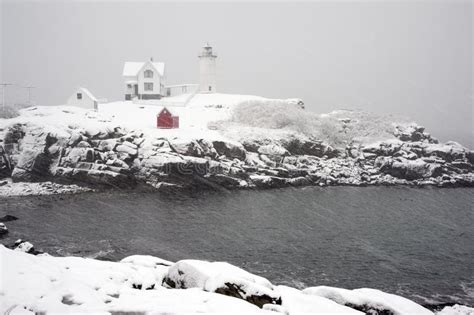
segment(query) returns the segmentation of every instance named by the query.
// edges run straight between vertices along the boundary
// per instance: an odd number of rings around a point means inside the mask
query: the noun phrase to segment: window
[[[82,93],[77,93],[77,99],[80,100],[82,99]]]
[[[131,89],[132,87],[132,85],[131,84],[127,84],[127,88]]]
[[[153,78],[153,71],[151,70],[146,70],[144,73],[144,77],[147,78]]]
[[[209,91],[211,91],[211,86],[209,86]]]
[[[144,83],[144,90],[147,91],[153,91],[153,83]]]

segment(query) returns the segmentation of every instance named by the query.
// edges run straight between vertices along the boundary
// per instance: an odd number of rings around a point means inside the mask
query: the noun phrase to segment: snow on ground
[[[20,110],[21,115],[12,119],[0,119],[0,130],[8,125],[19,123],[42,126],[46,131],[60,136],[65,134],[67,129],[80,129],[87,130],[91,134],[96,134],[103,130],[112,130],[118,126],[127,131],[134,130],[139,130],[153,137],[164,137],[171,138],[178,137],[184,139],[193,139],[197,137],[209,139],[223,139],[219,132],[208,128],[209,122],[230,119],[235,106],[243,102],[253,100],[266,100],[257,96],[222,94],[195,94],[186,106],[171,106],[167,107],[174,115],[178,115],[180,120],[180,129],[157,129],[156,124],[156,119],[163,106],[157,105],[135,104],[131,101],[122,101],[100,104],[97,112],[76,107],[63,105],[59,106],[35,106]],[[182,96],[168,97],[162,103],[154,102],[158,104],[180,103]]]
[[[379,307],[389,306],[395,315],[432,314],[431,312],[408,300],[401,297],[370,289],[346,290],[326,287],[312,288],[302,291],[286,286],[274,286],[265,279],[226,263],[197,261],[182,261],[175,264],[157,257],[135,255],[126,258],[119,262],[112,262],[76,257],[55,257],[45,254],[36,256],[17,250],[10,250],[0,244],[0,314],[31,314],[42,312],[49,314],[109,314],[115,312],[137,312],[141,314],[192,314],[199,313],[254,314],[275,314],[275,310],[284,314],[364,314],[343,304],[348,303],[374,303]],[[232,276],[241,280],[243,276],[249,284],[258,284],[259,290],[270,290],[281,297],[282,305],[265,304],[262,309],[242,299],[211,292],[210,287],[217,284],[220,279],[232,280]],[[163,286],[164,278],[185,277],[187,289],[170,289]],[[455,306],[444,309],[440,314],[445,315],[472,315],[473,308]]]
[[[229,119],[232,114],[233,107],[241,102],[249,100],[264,100],[264,98],[255,96],[224,94],[196,94],[185,107],[181,106],[168,106],[167,108],[175,115],[179,116],[181,130],[195,130],[206,131],[208,123],[212,121]],[[162,102],[154,102],[158,105],[151,105],[139,104],[135,104],[131,101],[124,101],[108,103],[99,105],[99,113],[114,117],[114,121],[130,128],[141,128],[156,129],[156,116],[162,110],[164,106],[158,104],[171,104],[176,100],[180,100],[182,96],[164,98]]]
[[[21,116],[8,120],[0,119],[0,132],[4,124],[23,123],[38,124],[46,127],[45,131],[62,135],[68,128],[90,130],[93,135],[102,129],[111,130],[118,126],[127,131],[139,130],[153,137],[160,137],[190,139],[200,138],[217,140],[224,138],[231,139],[235,141],[272,139],[276,141],[283,139],[311,137],[326,141],[333,146],[344,145],[354,138],[364,138],[368,140],[393,138],[393,126],[389,118],[348,111],[335,111],[331,113],[320,115],[300,109],[293,99],[280,100],[248,95],[220,94],[209,94],[183,95],[150,101],[142,101],[138,104],[128,101],[121,101],[99,104],[97,112],[70,106],[37,106],[20,110]],[[180,129],[157,129],[156,125],[157,115],[166,106],[173,114],[179,116]],[[192,96],[186,106],[182,106],[184,99]]]
[[[74,257],[59,258],[46,255],[37,256],[10,250],[0,245],[0,269],[2,270],[0,282],[0,314],[12,310],[19,311],[25,308],[31,313],[42,312],[62,314],[71,313],[79,314],[100,313],[107,314],[111,311],[147,312],[176,314],[213,313],[231,310],[231,313],[251,314],[266,313],[255,306],[242,300],[214,293],[205,292],[199,289],[176,290],[166,289],[159,284],[169,268],[158,263],[152,258],[142,257],[140,263],[134,263],[133,259],[117,263]],[[142,290],[136,289],[140,285]]]

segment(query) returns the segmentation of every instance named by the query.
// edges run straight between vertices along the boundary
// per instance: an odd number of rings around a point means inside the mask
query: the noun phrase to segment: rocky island
[[[180,129],[165,130],[154,127],[157,106],[138,105],[127,102],[102,104],[98,112],[66,106],[44,107],[39,106],[22,109],[18,117],[0,120],[0,165],[1,195],[70,192],[109,188],[139,188],[163,190],[276,188],[290,186],[325,185],[433,185],[441,187],[473,186],[474,180],[473,168],[474,152],[456,142],[441,143],[416,123],[401,119],[351,111],[338,111],[320,115],[304,111],[299,100],[274,100],[251,96],[221,94],[195,95],[187,108],[177,108],[184,123]],[[18,189],[18,185],[26,185],[24,190]]]

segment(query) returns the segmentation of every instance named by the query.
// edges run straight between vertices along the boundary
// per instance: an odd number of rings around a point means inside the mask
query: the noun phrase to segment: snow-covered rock
[[[324,314],[346,314],[363,315],[364,313],[351,308],[327,298],[316,295],[311,295],[299,290],[285,286],[278,286],[277,290],[283,295],[282,306],[286,308],[290,314],[308,314],[313,313],[315,309]]]
[[[445,307],[440,311],[435,314],[437,315],[474,315],[474,308],[461,305],[455,305],[453,306],[449,306]]]
[[[360,289],[350,290],[339,288],[322,286],[318,287],[313,287],[302,290],[304,294],[320,296],[331,300],[337,303],[363,312],[367,314],[382,314],[405,315],[424,314],[429,315],[433,313],[412,301],[402,297],[373,289]]]
[[[249,273],[239,268],[224,262],[211,262],[192,260],[182,260],[171,266],[164,280],[165,284],[172,288],[179,288],[183,289],[194,288],[200,288],[207,291],[240,298],[261,307],[265,304],[281,304],[281,297],[274,291],[271,283],[266,279]]]

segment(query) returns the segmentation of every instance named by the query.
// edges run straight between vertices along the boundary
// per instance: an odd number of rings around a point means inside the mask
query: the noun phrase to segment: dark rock
[[[414,160],[408,160],[401,158],[391,159],[393,158],[387,158],[384,160],[377,160],[375,164],[380,166],[380,171],[386,174],[389,174],[394,177],[409,180],[413,180],[422,178],[437,177],[442,174],[442,167],[438,164],[431,164],[427,163],[420,159]]]
[[[287,183],[292,186],[306,186],[311,184],[311,180],[310,177],[297,177],[295,178],[291,178],[287,180]]]
[[[0,222],[0,236],[4,235],[8,233],[8,229],[4,223]]]
[[[451,307],[456,305],[460,303],[450,302],[448,302],[446,303],[426,304],[423,304],[422,306],[432,311],[437,312],[441,311],[443,308],[447,307]]]
[[[279,188],[287,186],[287,180],[284,178],[282,178],[274,176],[256,176],[252,177],[252,175],[250,178],[253,184],[258,188]]]
[[[18,220],[18,217],[11,215],[6,215],[2,217],[0,217],[0,222],[6,222]]]
[[[464,171],[468,172],[473,170],[473,165],[470,163],[465,162],[461,161],[454,161],[450,163],[449,166],[450,167],[460,170],[461,172]]]
[[[208,177],[208,179],[214,183],[223,187],[232,189],[233,188],[238,188],[242,186],[242,179],[222,174],[218,174]]]
[[[10,177],[11,175],[11,171],[12,171],[8,156],[2,145],[0,145],[0,179]],[[1,183],[0,186],[2,186]]]
[[[474,151],[470,150],[466,152],[466,157],[469,163],[474,164]]]
[[[201,157],[205,155],[203,149],[197,141],[189,141],[179,142],[175,140],[176,141],[170,141],[169,144],[172,150],[177,153],[183,155],[198,157]],[[209,152],[211,150],[208,146],[207,148]]]
[[[17,164],[12,173],[12,179],[14,182],[25,181],[43,181],[50,176],[50,167],[53,161],[51,156],[45,153],[40,153],[37,151],[32,151],[27,155],[23,154]]]
[[[212,143],[214,148],[219,155],[223,155],[231,159],[237,158],[237,159],[241,160],[245,160],[246,154],[244,147],[233,143],[221,141],[213,141]]]
[[[94,162],[95,158],[94,149],[87,149],[85,157],[85,161],[88,162]]]
[[[257,142],[253,141],[243,141],[242,143],[246,151],[251,152],[258,152],[258,148],[262,145]]]
[[[21,139],[25,136],[24,125],[20,124],[15,124],[11,126],[10,126],[7,131],[4,137],[4,141],[3,142],[5,146],[5,149],[8,150],[8,147],[15,144],[18,144]]]
[[[282,303],[281,297],[273,297],[266,294],[254,295],[256,294],[247,294],[244,286],[239,284],[229,282],[225,282],[224,285],[214,290],[215,293],[223,294],[224,295],[242,299],[259,307],[262,308],[264,304],[272,304],[281,305]]]
[[[365,304],[355,305],[356,304],[346,303],[348,304],[343,304],[346,306],[362,312],[368,315],[394,315],[396,314],[392,311],[387,309],[382,308],[378,308],[375,306],[373,306]]]
[[[329,158],[335,157],[339,155],[338,151],[322,141],[316,140],[312,140],[302,141],[298,138],[294,138],[287,142],[283,143],[283,147],[288,150],[291,154],[296,155],[309,155],[319,157],[327,156]]]

